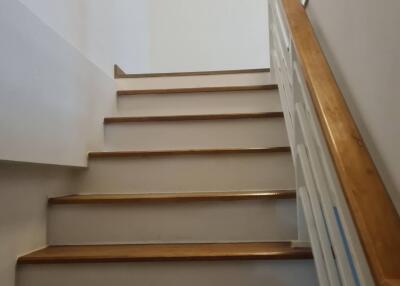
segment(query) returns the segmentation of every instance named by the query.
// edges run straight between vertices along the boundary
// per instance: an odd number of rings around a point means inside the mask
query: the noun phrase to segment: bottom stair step
[[[121,245],[83,246],[52,246],[22,257],[18,260],[17,275],[17,286],[127,286],[133,285],[142,286],[245,286],[314,286],[318,285],[310,249],[292,249],[289,243],[267,243],[197,244],[146,245]]]
[[[312,254],[309,248],[292,248],[290,242],[265,242],[261,243],[227,243],[181,244],[176,244],[110,245],[93,245],[71,246],[51,246],[21,257],[17,260],[19,264],[34,263],[74,263],[97,262],[126,262],[149,261],[171,261],[194,260],[236,260],[259,259],[307,259],[312,258]]]

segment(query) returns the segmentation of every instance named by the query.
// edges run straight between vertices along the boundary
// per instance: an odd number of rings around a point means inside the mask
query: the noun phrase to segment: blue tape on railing
[[[361,286],[357,272],[355,268],[353,259],[351,254],[350,251],[347,239],[346,239],[341,221],[339,215],[338,211],[336,207],[334,207],[334,212],[337,223],[339,227],[340,234],[343,242],[347,258],[349,262],[349,264],[351,268],[352,275],[357,286]]]

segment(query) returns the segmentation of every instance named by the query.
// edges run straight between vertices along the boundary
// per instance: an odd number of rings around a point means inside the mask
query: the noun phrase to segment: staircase
[[[290,242],[297,239],[296,197],[293,165],[277,88],[268,71],[260,70],[144,75],[127,75],[117,68],[118,114],[105,119],[105,151],[89,153],[89,168],[80,176],[76,195],[50,198],[48,202],[48,247],[18,258],[17,286],[98,286],[153,285],[178,286],[191,285],[270,286],[317,285],[311,250],[307,248],[293,248]]]

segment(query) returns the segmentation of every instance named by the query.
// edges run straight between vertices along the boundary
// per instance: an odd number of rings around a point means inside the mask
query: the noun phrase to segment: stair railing
[[[301,4],[304,5],[302,6],[306,8],[308,4],[309,0],[301,0]]]
[[[271,70],[277,80],[296,172],[296,186],[298,193],[299,244],[310,241],[315,259],[317,275],[321,285],[369,286],[374,285],[400,285],[400,219],[378,173],[359,133],[317,40],[303,6],[298,0],[269,0]]]

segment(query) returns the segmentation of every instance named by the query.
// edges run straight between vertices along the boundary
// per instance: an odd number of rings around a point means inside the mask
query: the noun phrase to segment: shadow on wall
[[[47,244],[47,233],[46,228],[47,222],[47,218],[46,214],[48,197],[66,194],[74,190],[75,179],[83,169],[77,168],[72,168],[46,165],[19,163],[0,161],[0,285],[5,286],[15,286],[15,265],[17,257],[21,255],[42,247]]]

